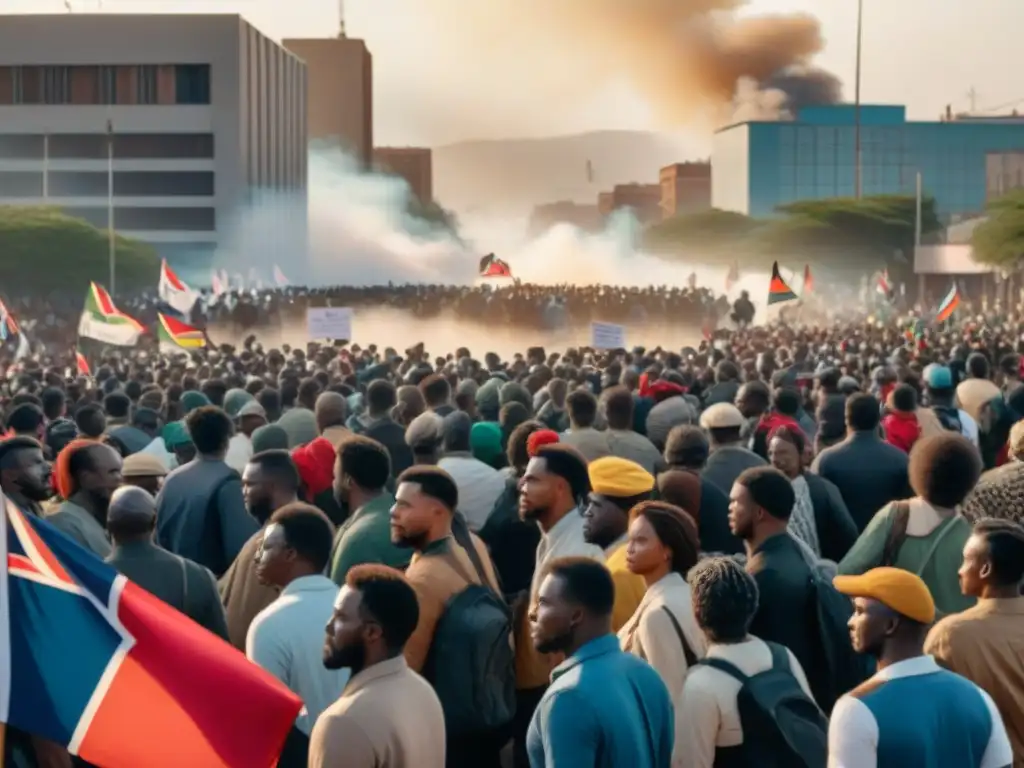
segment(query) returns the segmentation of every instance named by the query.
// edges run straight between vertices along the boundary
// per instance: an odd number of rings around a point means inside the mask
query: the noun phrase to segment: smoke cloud
[[[647,100],[656,120],[665,128],[697,124],[720,124],[734,118],[735,113],[751,113],[763,118],[784,118],[803,105],[838,101],[841,83],[834,75],[810,64],[824,44],[818,20],[807,14],[740,16],[736,13],[747,0],[489,0],[475,3],[458,0],[435,0],[421,4],[434,25],[428,33],[440,36],[435,45],[450,73],[470,66],[501,81],[503,75],[517,74],[522,80],[535,82],[538,99],[556,110],[577,106],[624,79]]]

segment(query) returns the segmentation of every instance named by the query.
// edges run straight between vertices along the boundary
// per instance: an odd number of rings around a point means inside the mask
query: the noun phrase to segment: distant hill
[[[657,183],[659,169],[668,164],[696,158],[695,153],[676,138],[661,134],[637,131],[601,131],[574,135],[535,139],[468,141],[434,148],[434,194],[441,204],[457,213],[528,214],[537,203],[567,200],[583,203],[596,203],[598,193],[618,183]],[[587,177],[587,160],[592,163],[594,178],[592,184]]]

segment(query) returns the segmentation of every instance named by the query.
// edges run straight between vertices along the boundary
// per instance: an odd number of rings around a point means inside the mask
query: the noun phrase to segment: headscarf
[[[71,457],[80,450],[102,444],[98,441],[87,439],[77,439],[70,442],[58,455],[54,464],[52,475],[53,487],[61,498],[66,500],[77,490],[70,470]]]
[[[480,422],[473,425],[470,432],[470,445],[473,456],[484,463],[493,466],[499,465],[502,454],[502,431],[500,426],[493,422]]]
[[[319,437],[307,444],[296,448],[292,452],[292,458],[299,472],[300,477],[305,487],[307,500],[312,504],[316,496],[333,487],[336,452],[330,441],[323,437]]]

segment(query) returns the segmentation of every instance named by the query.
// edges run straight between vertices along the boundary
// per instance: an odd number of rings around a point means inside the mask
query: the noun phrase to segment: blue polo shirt
[[[528,731],[526,744],[531,768],[624,768],[670,768],[674,736],[674,713],[669,693],[657,672],[645,662],[621,650],[616,636],[610,634],[587,643],[552,671],[552,681],[535,712]]]
[[[926,766],[930,768],[1004,768],[1012,764],[1013,756],[1006,732],[997,708],[987,693],[965,678],[939,667],[931,656],[919,656],[886,667],[857,689],[839,699],[831,715],[829,734],[830,768],[905,768],[909,766]]]

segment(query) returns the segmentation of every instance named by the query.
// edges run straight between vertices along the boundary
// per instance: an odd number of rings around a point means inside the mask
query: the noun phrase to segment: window
[[[42,159],[44,155],[44,138],[40,135],[16,134],[0,134],[0,159]]]
[[[114,228],[119,231],[215,231],[215,209],[211,207],[185,208],[145,207],[117,207],[114,211]],[[70,216],[82,219],[98,227],[106,228],[108,212],[107,206],[65,207],[64,212]]]
[[[0,198],[12,198],[41,197],[43,193],[43,177],[42,172],[4,171],[0,173]]]
[[[114,134],[114,153],[116,157],[123,158],[148,159],[200,158],[213,158],[214,151],[212,134],[205,133],[155,134]]]
[[[50,171],[47,179],[48,195],[52,197],[99,197],[108,195],[107,175],[105,171],[76,172],[66,171]]]
[[[69,68],[62,66],[48,66],[42,68],[42,84],[43,88],[42,101],[46,104],[63,104],[70,103]]]
[[[112,66],[101,66],[99,69],[99,97],[100,103],[109,105],[117,103],[117,88],[116,67]]]
[[[210,103],[210,66],[204,64],[179,65],[175,67],[175,78],[176,104],[193,104],[198,105]]]
[[[214,172],[167,171],[140,171],[136,172],[114,172],[114,195],[121,196],[212,196],[214,192]]]
[[[138,67],[137,74],[137,86],[136,103],[145,105],[157,103],[157,67],[154,65],[143,65]]]

